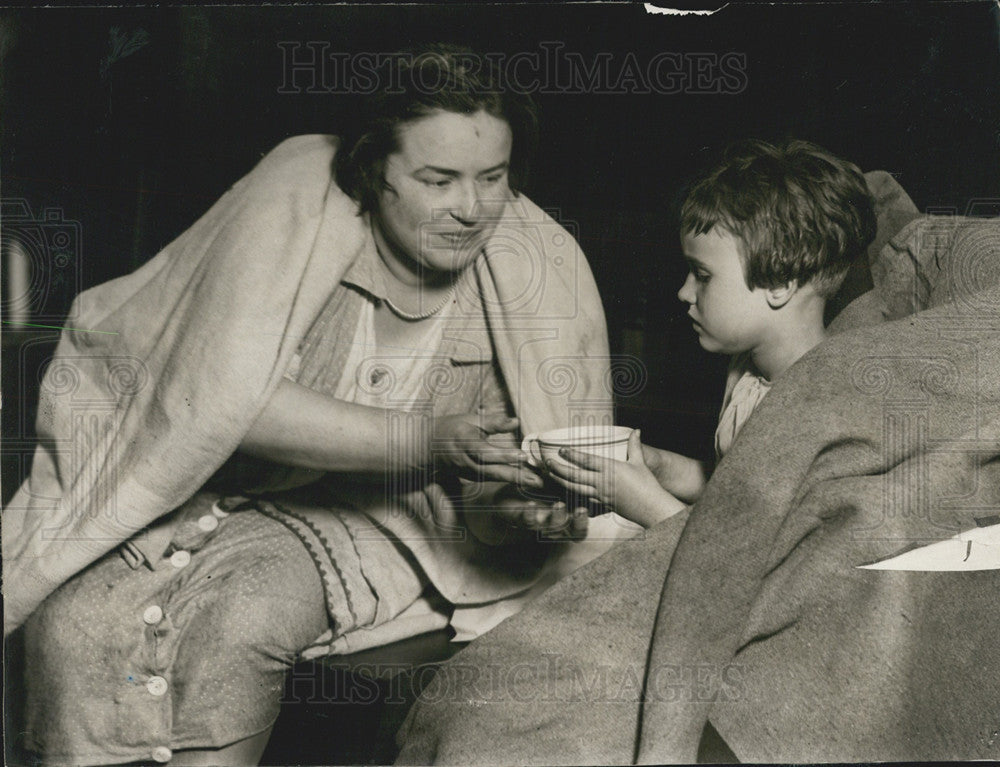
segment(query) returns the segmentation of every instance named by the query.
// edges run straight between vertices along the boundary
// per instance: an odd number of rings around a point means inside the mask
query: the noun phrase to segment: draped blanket
[[[365,229],[354,202],[334,185],[331,170],[337,140],[328,136],[301,136],[283,142],[225,194],[203,217],[138,271],[80,294],[71,310],[72,330],[64,331],[42,384],[38,424],[39,441],[30,476],[3,512],[5,632],[15,628],[59,584],[190,497],[232,455],[280,381],[298,345],[364,243]],[[510,203],[475,268],[493,347],[524,431],[536,431],[567,425],[573,415],[610,420],[611,391],[604,314],[591,273],[572,235],[522,195]],[[576,371],[571,382],[559,371],[569,367]]]
[[[873,289],[845,310],[838,333],[805,356],[776,381],[688,514],[667,520],[640,539],[625,542],[547,592],[539,601],[454,657],[424,692],[400,733],[400,764],[610,764],[695,762],[706,721],[711,723],[740,760],[792,762],[1000,758],[1000,570],[917,571],[862,569],[906,550],[1000,523],[1000,221],[919,216],[887,243],[872,266]]]

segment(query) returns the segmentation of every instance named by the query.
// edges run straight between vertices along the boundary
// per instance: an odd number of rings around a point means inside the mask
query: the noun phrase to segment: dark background
[[[78,250],[49,277],[41,318],[59,326],[75,292],[135,269],[189,225],[276,143],[296,133],[333,133],[355,102],[348,95],[306,92],[309,78],[298,75],[299,94],[281,93],[285,55],[277,43],[323,41],[336,52],[389,52],[430,40],[465,43],[485,52],[540,52],[540,42],[558,42],[589,64],[609,52],[615,73],[629,51],[643,67],[657,52],[746,54],[746,87],[736,94],[664,94],[538,93],[543,134],[527,194],[574,230],[589,258],[605,303],[613,352],[640,353],[649,374],[645,390],[621,401],[620,421],[643,427],[647,442],[708,456],[726,363],[701,351],[676,295],[685,274],[669,210],[685,178],[714,150],[733,138],[796,136],[813,140],[869,169],[892,171],[922,210],[967,211],[971,203],[1000,197],[1000,50],[997,7],[993,2],[800,5],[734,5],[713,16],[679,18],[646,14],[640,4],[477,6],[195,7],[22,9],[3,11],[2,119],[3,198],[27,204],[35,220],[56,209],[48,228],[77,221]],[[44,342],[6,333],[4,363],[5,499],[27,466],[39,366],[48,353]],[[135,40],[134,51],[115,44],[115,39]]]
[[[1000,16],[995,2],[734,5],[711,17],[648,16],[639,4],[480,6],[199,7],[0,9],[0,168],[2,172],[3,234],[28,227],[39,236],[36,324],[63,325],[74,293],[137,268],[196,219],[267,151],[288,135],[334,132],[356,102],[349,96],[327,93],[278,93],[285,80],[281,43],[327,42],[331,52],[389,52],[431,40],[464,43],[485,52],[538,53],[540,42],[558,42],[589,64],[609,53],[616,72],[630,51],[642,66],[659,52],[746,54],[746,88],[735,94],[664,94],[538,93],[543,122],[540,149],[527,193],[579,236],[603,295],[613,352],[639,354],[649,375],[643,391],[620,399],[619,421],[642,427],[646,442],[709,457],[726,361],[702,352],[675,296],[685,274],[670,211],[686,177],[726,141],[746,136],[776,138],[792,135],[818,142],[863,167],[891,171],[923,211],[1000,214]],[[3,326],[3,500],[9,499],[29,465],[39,376],[52,350],[56,330],[13,331]],[[340,746],[342,763],[365,761],[374,741],[391,743],[392,727],[383,723],[376,738],[342,709],[310,708],[321,727],[308,733],[294,716],[277,730],[266,763],[328,761],[331,744]],[[17,705],[17,686],[7,683],[7,698]]]

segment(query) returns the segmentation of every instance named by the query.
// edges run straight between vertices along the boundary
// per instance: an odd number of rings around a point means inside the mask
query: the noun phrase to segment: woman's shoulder
[[[294,198],[303,201],[314,200],[316,205],[329,195],[333,176],[332,164],[339,144],[337,136],[322,134],[310,134],[286,138],[262,157],[251,171],[234,185],[233,189],[261,203],[282,204],[283,200]],[[345,199],[345,207],[353,211]]]
[[[264,159],[269,158],[287,160],[303,157],[309,157],[317,155],[329,155],[330,159],[334,156],[339,143],[338,137],[328,134],[304,134],[289,137],[283,140],[265,155]]]
[[[285,139],[272,149],[264,154],[254,169],[254,173],[263,174],[277,178],[285,177],[294,178],[304,172],[319,172],[329,177],[331,164],[339,144],[338,137],[322,134],[309,134],[290,137]]]

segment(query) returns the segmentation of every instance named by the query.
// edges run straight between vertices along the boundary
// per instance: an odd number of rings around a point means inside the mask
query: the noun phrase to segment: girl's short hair
[[[853,261],[862,256],[874,238],[876,229],[875,203],[859,168],[810,142],[792,139],[776,146],[760,140],[745,140],[729,146],[720,162],[692,184],[680,211],[681,233],[704,234],[718,225],[740,240],[747,287],[777,287],[795,279],[800,284],[809,283],[824,299],[835,295]]]
[[[376,91],[361,100],[360,108],[341,134],[334,170],[338,186],[358,203],[362,213],[377,209],[379,195],[385,187],[384,172],[387,157],[399,150],[399,131],[404,126],[439,111],[470,115],[483,111],[506,122],[511,128],[513,140],[509,172],[510,186],[515,195],[525,181],[538,136],[538,114],[534,103],[528,94],[516,93],[505,87],[499,71],[489,59],[467,48],[442,43],[389,55],[377,72]]]

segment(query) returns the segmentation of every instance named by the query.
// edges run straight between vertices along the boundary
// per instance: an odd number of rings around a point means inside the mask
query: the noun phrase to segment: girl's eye
[[[704,284],[708,282],[711,276],[706,272],[698,270],[693,272],[696,282]]]

